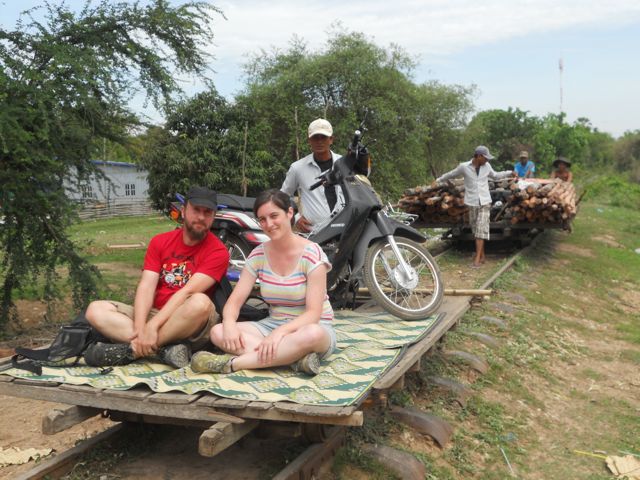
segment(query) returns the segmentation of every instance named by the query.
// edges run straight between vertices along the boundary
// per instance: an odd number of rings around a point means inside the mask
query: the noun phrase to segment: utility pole
[[[298,114],[297,107],[298,106],[294,107],[294,121],[295,125],[296,145],[295,158],[298,159],[300,158],[299,149],[300,151],[300,142],[299,131]]]
[[[243,197],[246,197],[247,195],[248,180],[246,176],[246,156],[248,133],[248,121],[246,121],[244,131],[244,142],[242,156],[242,169],[241,167],[242,172],[241,187]]]
[[[560,99],[560,114],[564,113],[563,112],[563,77],[563,69],[564,69],[562,56],[559,60],[559,67]]]

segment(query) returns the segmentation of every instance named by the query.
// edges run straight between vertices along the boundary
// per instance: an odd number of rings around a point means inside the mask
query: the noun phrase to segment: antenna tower
[[[564,113],[563,112],[563,84],[562,80],[564,67],[562,56],[559,60],[559,76],[560,98],[560,114]]]

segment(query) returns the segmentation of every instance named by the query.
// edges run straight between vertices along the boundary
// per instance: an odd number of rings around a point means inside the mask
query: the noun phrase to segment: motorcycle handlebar
[[[362,133],[361,130],[357,130],[354,132],[354,136],[351,143],[350,150],[355,152],[357,149],[360,141],[362,137]]]

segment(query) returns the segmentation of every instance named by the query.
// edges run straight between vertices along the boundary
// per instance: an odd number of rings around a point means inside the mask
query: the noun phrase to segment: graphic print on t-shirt
[[[188,257],[183,260],[174,258],[174,260],[178,260],[180,263],[174,262],[176,261],[163,263],[160,275],[166,285],[181,288],[188,282],[192,275],[193,268],[192,259]]]

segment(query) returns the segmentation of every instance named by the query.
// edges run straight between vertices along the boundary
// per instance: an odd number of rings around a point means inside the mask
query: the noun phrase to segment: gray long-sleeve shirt
[[[454,169],[440,176],[436,181],[441,182],[453,178],[464,177],[465,192],[464,199],[467,206],[478,206],[490,204],[492,203],[489,190],[488,179],[494,180],[498,180],[509,177],[514,173],[510,170],[496,173],[488,162],[481,166],[478,173],[472,163],[472,160],[461,163]]]

